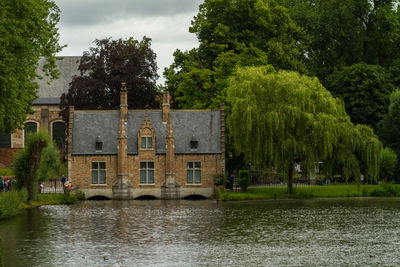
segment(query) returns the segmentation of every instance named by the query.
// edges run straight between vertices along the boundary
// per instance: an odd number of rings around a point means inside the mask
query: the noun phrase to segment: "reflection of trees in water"
[[[35,262],[39,264],[39,261],[28,257],[25,255],[35,255],[36,259],[46,260],[46,262],[51,262],[50,244],[48,242],[49,233],[48,222],[52,217],[47,216],[43,216],[42,211],[38,208],[30,208],[22,211],[20,215],[4,221],[0,221],[0,237],[5,245],[3,252],[3,260],[8,264],[5,266],[35,266]]]
[[[3,267],[4,266],[3,255],[3,245],[1,237],[0,240],[0,267]]]

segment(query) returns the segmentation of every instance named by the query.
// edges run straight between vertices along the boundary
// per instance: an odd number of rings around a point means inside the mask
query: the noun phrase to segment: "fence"
[[[63,182],[62,184],[61,180],[47,180],[49,181],[44,181],[43,184],[44,186],[41,192],[42,193],[64,193]]]

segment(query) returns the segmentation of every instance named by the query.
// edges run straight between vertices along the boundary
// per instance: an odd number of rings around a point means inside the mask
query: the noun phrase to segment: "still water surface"
[[[88,201],[72,206],[45,206],[35,209],[28,209],[21,215],[10,220],[0,222],[0,236],[3,241],[3,249],[6,266],[221,266],[400,266],[400,199],[375,199],[331,199],[262,201],[219,203],[210,200],[196,201]]]

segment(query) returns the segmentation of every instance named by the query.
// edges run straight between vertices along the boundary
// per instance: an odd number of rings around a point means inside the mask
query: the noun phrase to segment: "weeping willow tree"
[[[16,155],[13,168],[17,181],[17,185],[18,189],[26,188],[28,192],[28,200],[36,200],[37,198],[38,186],[39,182],[47,180],[53,175],[55,174],[59,167],[59,154],[58,150],[47,134],[41,131],[37,133],[32,133],[27,136],[27,141],[24,149],[20,150]]]
[[[292,193],[292,183],[295,163],[302,163],[308,169],[314,168],[314,162],[321,160],[328,166],[339,168],[346,179],[351,176],[360,179],[360,166],[365,166],[366,174],[372,180],[377,180],[379,169],[379,153],[382,145],[369,126],[361,125],[354,125],[345,111],[343,101],[332,96],[320,83],[317,79],[300,75],[294,72],[283,71],[275,72],[271,66],[264,67],[250,67],[238,69],[230,79],[227,95],[231,105],[231,114],[228,118],[228,127],[237,151],[243,153],[256,165],[276,168],[287,173],[288,181],[288,190]]]

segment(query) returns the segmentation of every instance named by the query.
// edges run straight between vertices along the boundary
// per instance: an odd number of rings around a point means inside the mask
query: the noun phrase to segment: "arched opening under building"
[[[186,196],[182,199],[187,200],[202,200],[207,199],[207,198],[201,195],[195,194],[193,194],[191,195]]]
[[[111,200],[110,198],[105,196],[100,195],[96,195],[91,197],[90,197],[86,200]]]
[[[150,195],[144,195],[140,196],[134,199],[139,200],[157,200],[158,198],[154,196]]]

